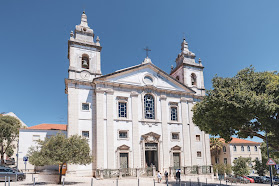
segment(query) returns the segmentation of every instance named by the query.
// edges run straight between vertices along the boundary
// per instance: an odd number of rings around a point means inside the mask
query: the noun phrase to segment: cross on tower
[[[148,52],[151,51],[147,46],[146,48],[143,49],[146,51],[146,57],[148,57]]]

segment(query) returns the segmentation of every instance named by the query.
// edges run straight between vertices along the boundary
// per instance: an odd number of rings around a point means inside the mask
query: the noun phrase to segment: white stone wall
[[[19,134],[19,149],[18,153],[19,161],[19,169],[25,169],[25,165],[23,161],[23,157],[27,156],[29,148],[32,146],[36,146],[39,144],[35,141],[34,140],[34,135],[39,137],[40,140],[44,140],[47,136],[48,137],[55,135],[59,132],[63,133],[63,134],[67,135],[67,132],[65,131],[53,130],[46,130],[24,129],[20,129]],[[26,168],[29,169],[34,169],[34,166],[27,162]]]

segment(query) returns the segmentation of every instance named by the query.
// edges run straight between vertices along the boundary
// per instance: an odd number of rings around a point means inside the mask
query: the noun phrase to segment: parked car
[[[6,159],[4,163],[7,165],[15,165],[15,159],[13,158],[8,158],[10,159]]]
[[[5,181],[5,176],[7,180],[8,180],[10,176],[10,181],[16,181],[16,177],[18,181],[21,181],[25,179],[26,178],[25,174],[24,174],[21,172],[19,172],[11,168],[7,167],[5,167],[1,166],[0,169],[0,181]]]
[[[249,180],[239,176],[237,177],[232,176],[228,176],[224,179],[227,181],[233,183],[243,183],[246,184],[251,182]]]
[[[263,183],[263,181],[260,176],[248,176],[246,177],[254,179],[254,182],[257,183]]]
[[[246,176],[242,176],[243,178],[249,180],[250,183],[255,183],[254,179],[252,178],[250,178]]]
[[[263,183],[269,183],[270,181],[270,177],[266,176],[262,176],[261,178],[263,179]]]
[[[279,184],[279,177],[278,176],[274,176],[273,179],[273,183],[275,184]]]

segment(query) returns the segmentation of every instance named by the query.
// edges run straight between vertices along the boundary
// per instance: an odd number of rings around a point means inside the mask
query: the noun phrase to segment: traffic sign
[[[23,161],[26,161],[24,162],[28,161],[28,157],[23,157]]]
[[[271,158],[270,157],[266,164],[267,165],[276,165],[275,161]]]

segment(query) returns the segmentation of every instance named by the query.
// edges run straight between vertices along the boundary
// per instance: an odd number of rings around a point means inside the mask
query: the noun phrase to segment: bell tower
[[[193,52],[191,52],[188,47],[188,44],[184,38],[181,44],[181,53],[179,53],[176,59],[176,67],[174,68],[172,67],[170,75],[182,83],[194,90],[198,96],[199,95],[204,96],[205,94],[204,80],[203,71],[204,67],[202,64],[200,58],[197,64],[195,60],[196,56]]]
[[[100,45],[100,40],[97,35],[96,42],[94,42],[94,31],[88,26],[87,17],[83,11],[80,24],[75,26],[75,32],[71,31],[70,35],[70,39],[68,41],[68,52],[69,66],[68,73],[69,79],[84,81],[92,81],[95,77],[99,77],[101,74],[101,64],[100,53],[102,48]]]

